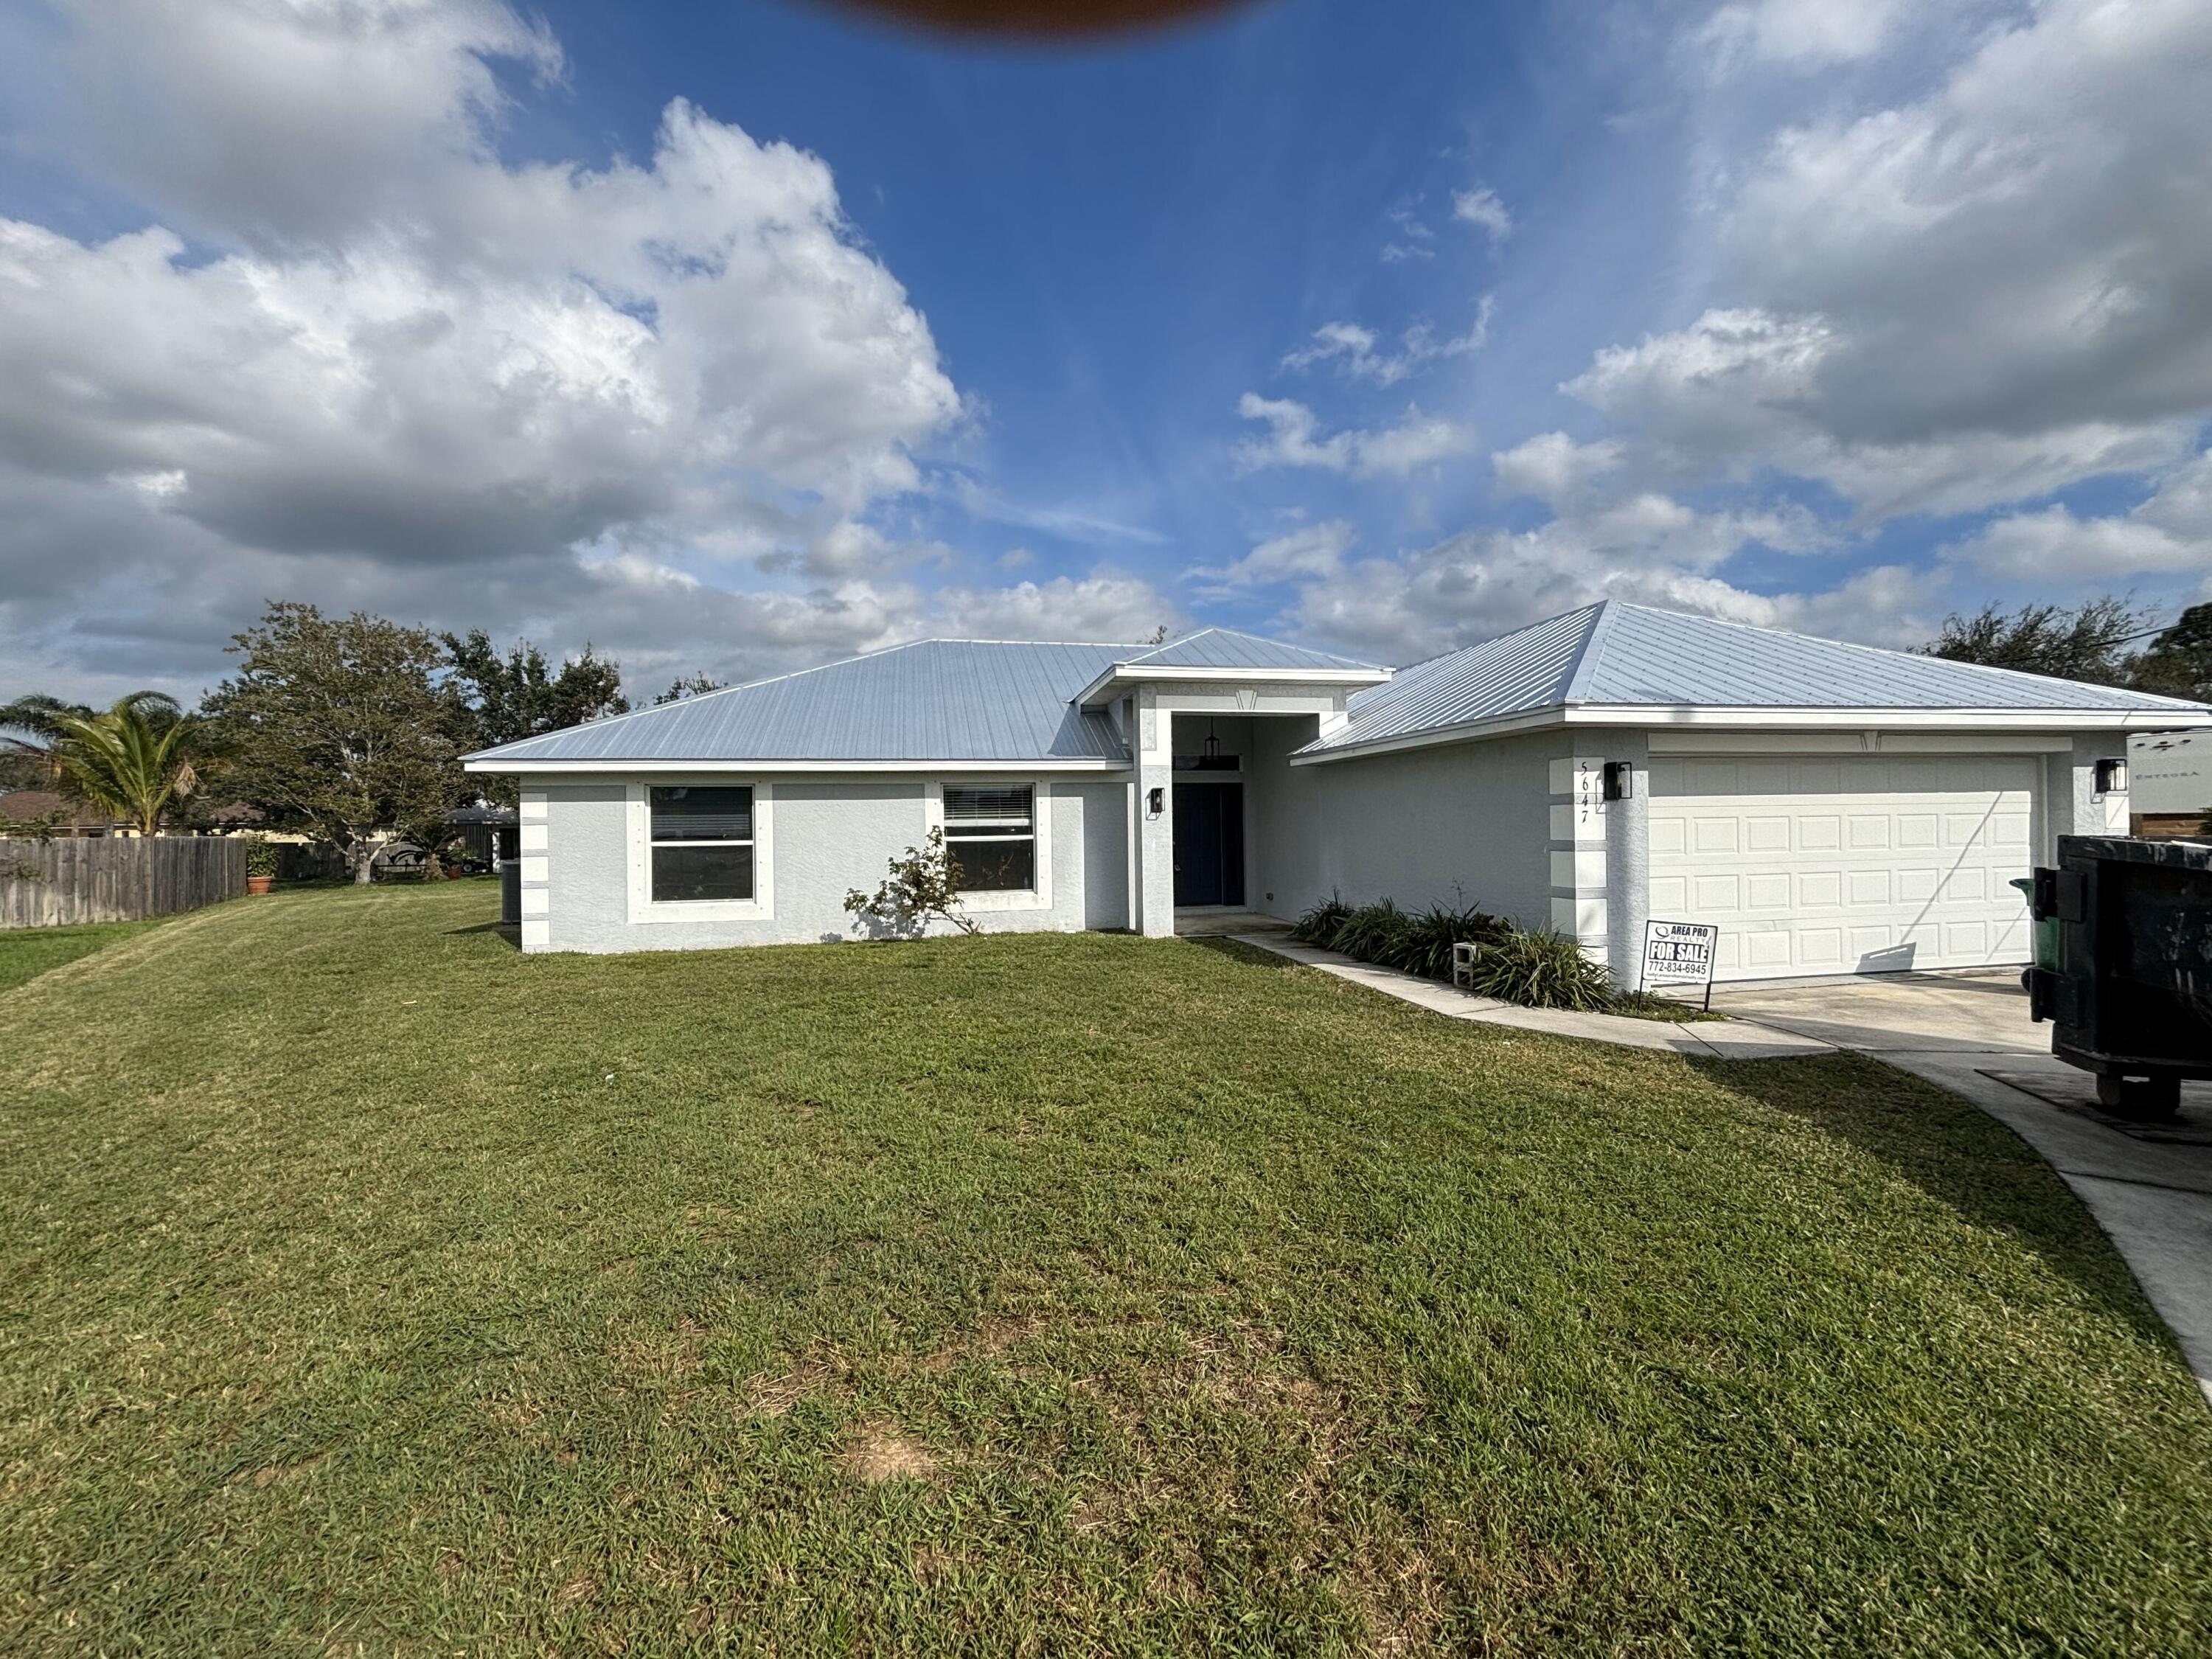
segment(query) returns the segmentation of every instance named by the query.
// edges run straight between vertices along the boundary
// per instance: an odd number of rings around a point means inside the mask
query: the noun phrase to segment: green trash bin
[[[2033,964],[2039,969],[2051,971],[2058,969],[2059,923],[2057,915],[2032,921]],[[2032,877],[2012,879],[2008,884],[2021,892],[2024,899],[2033,907],[2034,882]]]

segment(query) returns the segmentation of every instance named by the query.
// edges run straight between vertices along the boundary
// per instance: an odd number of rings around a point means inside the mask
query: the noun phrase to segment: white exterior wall
[[[2057,835],[2125,836],[2130,832],[2130,797],[2127,792],[2099,793],[2095,786],[2096,765],[2100,761],[2127,758],[2128,736],[2121,732],[2075,735],[2069,753],[2053,753],[2048,757],[2045,817],[2049,833],[2041,841],[2046,857],[2055,861]]]
[[[862,937],[842,904],[849,889],[875,891],[892,857],[921,842],[933,818],[933,793],[942,781],[910,775],[763,775],[726,779],[756,786],[760,890],[752,906],[652,906],[641,916],[631,884],[642,817],[633,810],[632,788],[671,778],[523,779],[523,944],[524,949],[603,952],[841,940]],[[1127,784],[1121,781],[994,775],[992,781],[1034,782],[1037,791],[1041,867],[1049,872],[1040,902],[1024,903],[1007,895],[981,896],[969,914],[986,931],[1070,931],[1126,926]],[[945,779],[965,781],[969,775],[949,770]],[[542,837],[532,828],[542,812]]]
[[[1291,768],[1281,757],[1313,734],[1297,735],[1297,722],[1257,720],[1251,813],[1259,854],[1251,870],[1255,907],[1289,919],[1334,894],[1353,904],[1389,897],[1407,908],[1465,902],[1531,927],[1553,925],[1549,765],[1568,748],[1565,734],[1547,732]]]

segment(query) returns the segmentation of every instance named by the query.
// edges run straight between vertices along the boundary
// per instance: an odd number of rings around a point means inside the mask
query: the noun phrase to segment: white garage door
[[[1719,926],[1717,977],[1735,979],[2014,963],[2028,959],[2031,940],[2024,897],[2006,883],[2029,872],[2038,761],[2024,757],[1920,758],[1839,757],[1653,758],[1649,812],[1650,915]]]

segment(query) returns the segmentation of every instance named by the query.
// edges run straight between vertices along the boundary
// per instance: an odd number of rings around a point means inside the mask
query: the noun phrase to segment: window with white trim
[[[1036,845],[1034,787],[1030,785],[947,785],[943,787],[943,829],[946,848],[957,867],[957,887],[963,892],[1034,891],[1036,886]]]
[[[653,902],[751,901],[755,895],[755,842],[753,791],[750,787],[654,787],[647,791],[650,831],[650,892]]]

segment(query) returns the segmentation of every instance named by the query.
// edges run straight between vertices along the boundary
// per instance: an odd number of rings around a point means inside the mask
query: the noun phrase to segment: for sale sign
[[[1646,922],[1641,984],[1644,989],[1668,984],[1703,984],[1710,990],[1713,973],[1718,930],[1714,925],[1652,920]]]

